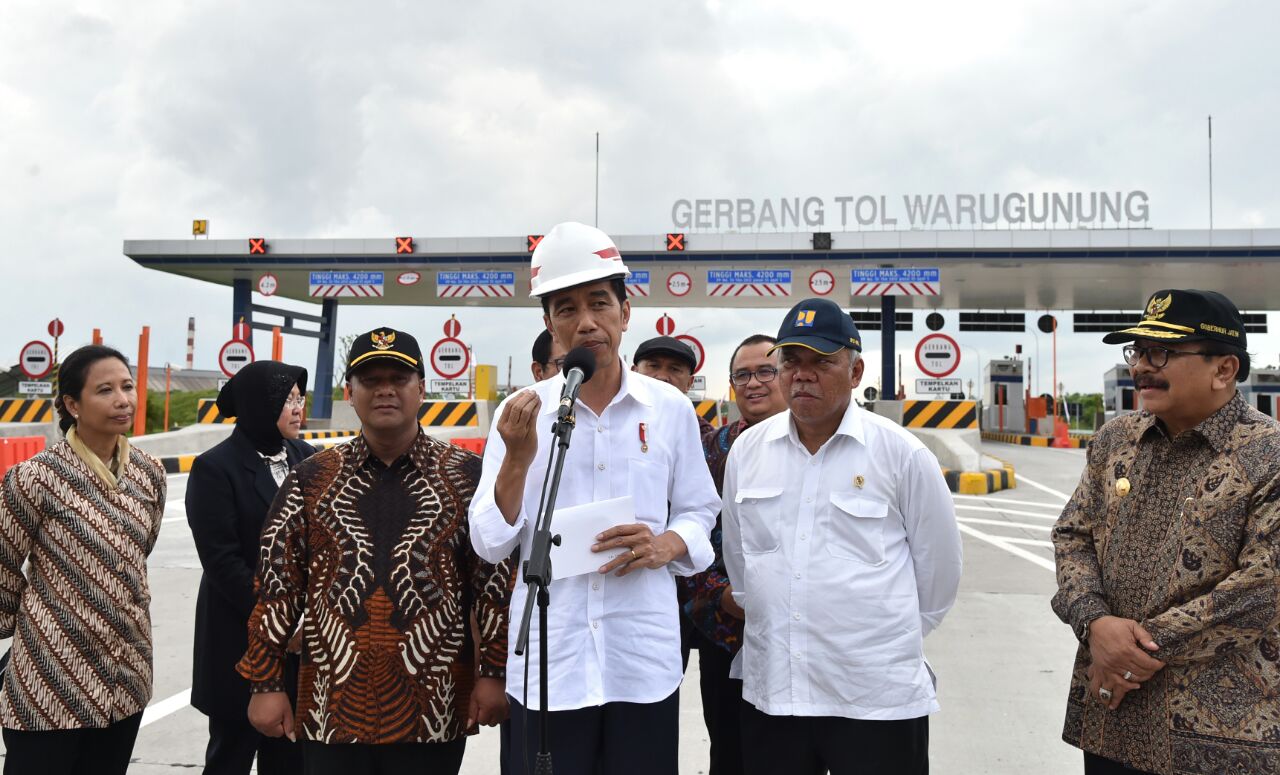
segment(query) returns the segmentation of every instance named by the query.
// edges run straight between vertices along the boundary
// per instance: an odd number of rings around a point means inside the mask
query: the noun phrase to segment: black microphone
[[[584,347],[577,347],[567,353],[563,362],[562,371],[565,378],[565,385],[562,392],[558,413],[558,420],[563,420],[573,412],[573,405],[577,398],[582,385],[590,380],[596,368],[595,358],[591,351]]]

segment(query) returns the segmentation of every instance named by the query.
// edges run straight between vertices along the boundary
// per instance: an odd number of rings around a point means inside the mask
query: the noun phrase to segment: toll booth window
[[[1128,411],[1132,411],[1136,409],[1134,400],[1135,396],[1135,391],[1132,389],[1123,389],[1121,392],[1122,406],[1122,410]]]
[[[1272,405],[1272,396],[1269,394],[1259,394],[1257,397],[1257,407],[1259,411],[1268,416],[1273,416]]]

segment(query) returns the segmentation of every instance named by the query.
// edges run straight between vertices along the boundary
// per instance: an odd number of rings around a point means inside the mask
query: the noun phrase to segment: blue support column
[[[233,317],[232,322],[233,326],[243,320],[247,324],[252,325],[252,293],[251,280],[247,278],[237,278],[232,281],[233,297]],[[230,335],[234,328],[226,333]]]
[[[896,322],[896,297],[884,294],[881,298],[882,364],[881,397],[887,400],[892,400],[897,398],[898,385],[895,373],[896,348],[895,344]]]
[[[327,420],[332,418],[333,392],[333,367],[336,350],[336,321],[338,309],[337,299],[324,299],[322,307],[322,321],[320,325],[320,337],[317,350],[317,361],[314,373],[312,409],[309,416]]]

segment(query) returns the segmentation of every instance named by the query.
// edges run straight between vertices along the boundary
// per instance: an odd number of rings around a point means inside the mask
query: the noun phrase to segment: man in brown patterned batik
[[[263,735],[295,737],[300,730],[307,774],[392,772],[457,773],[468,734],[479,724],[496,724],[508,715],[504,687],[507,640],[506,616],[513,579],[510,560],[494,565],[481,561],[472,551],[466,514],[480,475],[480,457],[424,435],[416,414],[424,395],[422,356],[414,338],[402,332],[380,328],[358,337],[350,352],[346,375],[352,403],[362,423],[362,436],[312,457],[292,471],[279,491],[264,527],[255,608],[249,622],[249,646],[237,669],[253,683],[248,717]],[[296,714],[281,685],[287,643],[305,609]],[[468,617],[474,613],[479,635],[478,665]]]
[[[1052,608],[1080,639],[1068,701],[1064,740],[1085,750],[1085,773],[1207,774],[1280,772],[1280,591],[1276,568],[1280,545],[1280,425],[1248,404],[1236,388],[1250,369],[1243,320],[1235,305],[1216,291],[1162,290],[1152,296],[1140,323],[1104,337],[1105,343],[1123,343],[1144,411],[1120,417],[1104,426],[1089,446],[1087,468],[1053,532],[1059,588]]]

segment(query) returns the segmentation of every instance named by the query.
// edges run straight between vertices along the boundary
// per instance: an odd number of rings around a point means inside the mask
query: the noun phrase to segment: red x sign
[[[544,235],[527,235],[527,252],[533,252],[541,241]]]
[[[685,234],[681,233],[667,233],[666,238],[667,239],[666,250],[670,252],[683,252],[685,249]]]
[[[412,254],[414,251],[413,237],[395,237],[396,247],[396,254]]]
[[[249,238],[248,242],[249,246],[249,252],[251,255],[256,254],[266,254],[266,247],[265,238]]]

